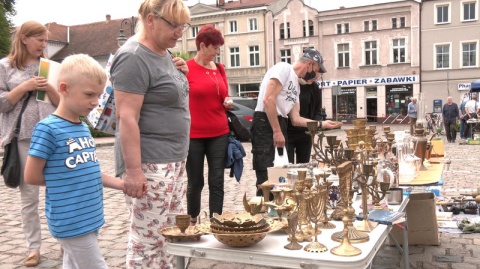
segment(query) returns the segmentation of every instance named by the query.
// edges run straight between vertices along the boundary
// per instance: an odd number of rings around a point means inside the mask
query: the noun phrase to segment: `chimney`
[[[339,9],[345,9],[345,6],[340,6]]]
[[[219,4],[217,5],[221,6],[224,6],[225,4],[225,0],[219,0]]]
[[[111,21],[111,16],[112,15],[108,14],[106,16],[106,21],[107,23]]]

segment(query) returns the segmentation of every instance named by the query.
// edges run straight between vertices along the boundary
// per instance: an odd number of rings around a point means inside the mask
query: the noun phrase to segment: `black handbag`
[[[31,95],[30,93],[23,103],[21,111],[16,125],[14,137],[12,139],[9,144],[4,147],[4,153],[1,171],[2,177],[3,175],[5,186],[12,188],[16,188],[20,185],[21,171],[21,166],[20,157],[18,149],[18,142],[17,137],[19,133],[21,123],[22,115],[27,105]]]
[[[234,113],[230,111],[226,111],[229,126],[231,135],[241,142],[246,142],[250,141],[251,137],[250,133],[247,128],[244,127]]]

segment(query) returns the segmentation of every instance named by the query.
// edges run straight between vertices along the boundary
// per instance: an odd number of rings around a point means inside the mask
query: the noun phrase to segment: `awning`
[[[480,92],[480,80],[475,80],[477,81],[473,81],[471,84],[471,88],[470,92]]]

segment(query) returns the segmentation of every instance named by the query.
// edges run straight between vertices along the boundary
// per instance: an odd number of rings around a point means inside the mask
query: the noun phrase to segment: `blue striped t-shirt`
[[[45,210],[49,229],[52,235],[57,238],[66,238],[78,236],[98,230],[104,223],[103,202],[103,188],[100,169],[96,155],[94,139],[85,123],[74,123],[61,118],[55,115],[50,115],[36,125],[32,136],[29,155],[41,158],[46,160],[44,175],[46,185],[45,202]]]

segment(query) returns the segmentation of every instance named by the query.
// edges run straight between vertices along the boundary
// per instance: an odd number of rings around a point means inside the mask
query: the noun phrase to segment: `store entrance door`
[[[377,122],[377,98],[368,98],[366,99],[367,107],[367,116],[368,122]]]

